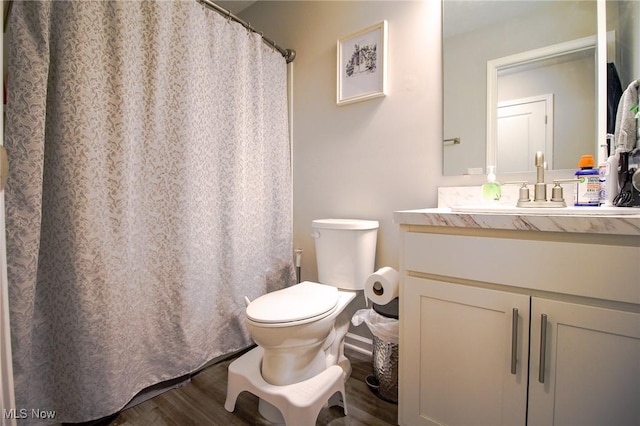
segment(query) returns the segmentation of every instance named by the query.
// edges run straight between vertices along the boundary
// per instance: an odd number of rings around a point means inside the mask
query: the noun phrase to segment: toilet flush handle
[[[320,238],[320,232],[318,231],[313,231],[311,235],[314,239],[316,239]]]

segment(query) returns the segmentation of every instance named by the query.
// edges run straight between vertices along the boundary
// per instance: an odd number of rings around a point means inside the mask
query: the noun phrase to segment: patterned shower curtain
[[[81,422],[116,412],[144,387],[192,372],[213,358],[248,346],[251,341],[244,324],[244,300],[292,284],[296,278],[292,262],[290,153],[288,135],[285,60],[254,33],[191,0],[185,1],[16,1],[11,12],[6,143],[10,161],[10,178],[6,189],[8,261],[11,329],[17,409],[56,411],[55,422]]]

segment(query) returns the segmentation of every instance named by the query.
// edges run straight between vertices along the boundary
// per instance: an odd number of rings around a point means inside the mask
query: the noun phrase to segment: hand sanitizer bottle
[[[501,196],[501,187],[500,183],[496,181],[495,166],[488,166],[487,182],[482,185],[482,195],[484,200],[491,202],[496,202],[500,200]]]

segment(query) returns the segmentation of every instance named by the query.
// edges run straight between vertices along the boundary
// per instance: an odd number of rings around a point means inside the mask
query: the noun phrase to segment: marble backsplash
[[[455,206],[484,205],[488,202],[482,198],[481,186],[459,186],[455,187],[438,187],[438,208],[449,208]],[[518,199],[520,185],[514,184],[502,185],[502,195],[498,205],[515,206]],[[570,183],[568,184],[562,184],[564,198],[568,206],[573,205],[575,186]],[[551,195],[551,189],[554,184],[547,184],[547,200]],[[532,185],[528,185],[531,197],[533,197],[534,190]]]

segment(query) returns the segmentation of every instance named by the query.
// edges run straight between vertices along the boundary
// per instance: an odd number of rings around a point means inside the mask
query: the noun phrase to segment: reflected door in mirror
[[[543,151],[548,164],[552,164],[553,143],[552,120],[547,118],[553,115],[548,113],[548,106],[552,111],[553,97],[550,95],[546,97],[531,98],[502,103],[498,105],[497,124],[497,162],[500,166],[500,173],[509,173],[535,170],[533,159],[537,151]]]

